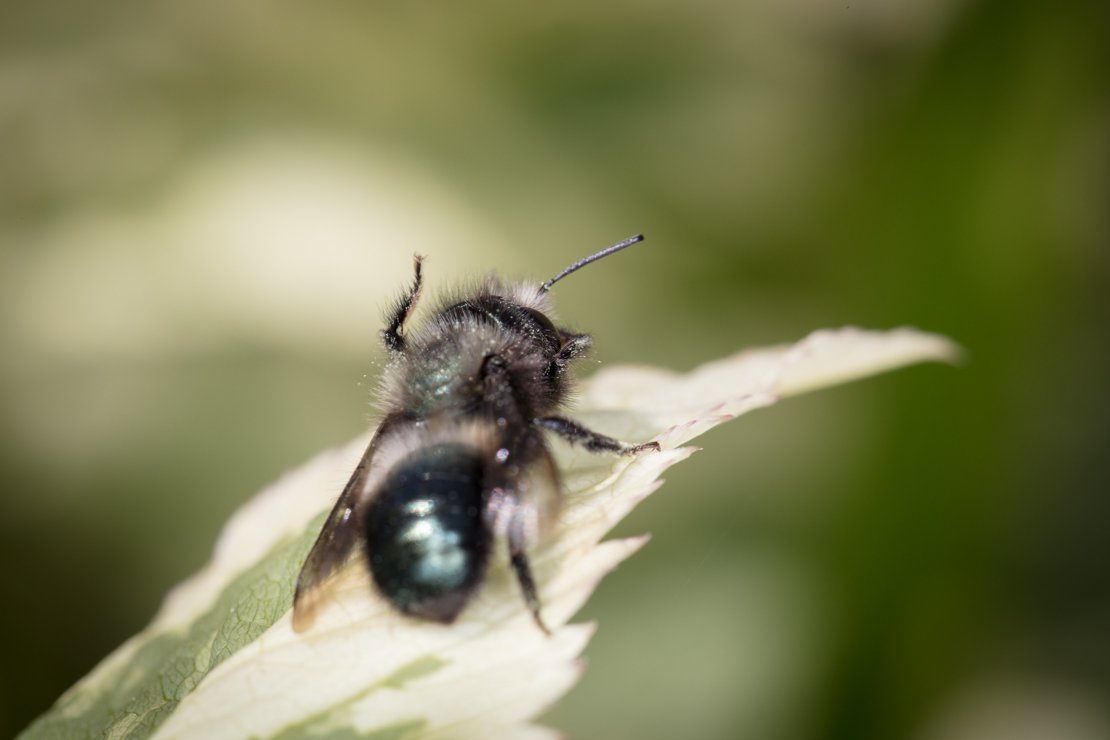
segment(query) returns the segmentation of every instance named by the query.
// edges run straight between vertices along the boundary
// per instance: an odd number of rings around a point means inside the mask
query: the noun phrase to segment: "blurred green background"
[[[412,252],[426,253],[430,288],[483,269],[543,279],[577,257],[638,231],[648,242],[559,286],[560,316],[595,334],[599,362],[648,362],[684,370],[747,345],[789,342],[820,326],[916,326],[950,335],[970,350],[962,369],[924,366],[788,402],[718,429],[620,529],[655,534],[652,544],[606,580],[581,617],[600,621],[584,680],[545,719],[578,738],[1104,738],[1110,736],[1110,382],[1110,13],[1105,3],[1016,0],[764,0],[709,2],[518,4],[5,2],[0,9],[0,556],[5,580],[0,625],[0,737],[18,730],[151,617],[166,589],[202,565],[225,518],[257,489],[317,451],[353,438],[369,419],[368,389],[380,364],[380,309],[408,277]]]

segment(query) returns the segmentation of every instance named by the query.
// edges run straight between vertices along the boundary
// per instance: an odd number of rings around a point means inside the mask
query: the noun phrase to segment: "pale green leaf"
[[[372,592],[365,569],[354,565],[338,581],[335,598],[306,633],[294,633],[289,622],[293,582],[326,514],[369,438],[363,437],[338,450],[323,453],[263,491],[234,515],[221,534],[209,565],[170,593],[152,623],[101,663],[26,731],[25,737],[212,738],[333,736],[387,738],[464,737],[550,737],[553,732],[529,722],[573,686],[582,668],[577,659],[593,632],[592,626],[567,624],[606,574],[646,542],[646,537],[602,542],[606,533],[659,485],[662,471],[692,454],[685,442],[722,422],[786,396],[925,360],[955,361],[959,350],[945,338],[908,329],[877,333],[852,328],[814,333],[795,345],[744,352],[682,374],[641,367],[608,368],[583,384],[575,416],[598,430],[631,441],[658,439],[664,450],[628,458],[585,454],[553,441],[566,489],[565,505],[553,533],[533,557],[545,615],[554,635],[546,636],[533,624],[505,563],[495,562],[487,582],[456,624],[447,627],[401,617]]]

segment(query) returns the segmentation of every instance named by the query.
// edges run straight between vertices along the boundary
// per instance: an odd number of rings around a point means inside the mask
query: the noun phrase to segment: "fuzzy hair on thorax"
[[[498,298],[511,307],[510,316],[518,309],[523,316],[538,314],[553,325],[551,297],[538,284],[525,282],[504,282],[491,274],[444,293],[436,302],[436,308],[406,336],[406,353],[390,362],[383,374],[379,401],[384,409],[403,409],[421,416],[460,413],[471,406],[482,394],[482,367],[487,358],[495,355],[505,361],[522,405],[521,411],[529,415],[550,412],[569,391],[569,379],[545,377],[545,369],[553,359],[552,348],[541,346],[529,332],[511,323],[496,325],[477,312],[459,312],[458,306],[478,304],[487,299]]]

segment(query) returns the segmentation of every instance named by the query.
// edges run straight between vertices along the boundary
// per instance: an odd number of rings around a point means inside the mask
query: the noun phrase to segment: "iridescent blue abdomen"
[[[490,535],[482,520],[482,491],[483,463],[474,449],[460,444],[437,444],[420,448],[401,460],[390,472],[370,507],[366,519],[366,542],[370,568],[379,590],[402,612],[441,622],[452,622],[483,575],[490,546]]]

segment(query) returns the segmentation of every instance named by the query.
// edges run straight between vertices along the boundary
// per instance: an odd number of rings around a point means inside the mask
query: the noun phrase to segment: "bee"
[[[559,476],[544,436],[551,432],[592,452],[631,455],[659,447],[658,443],[628,444],[595,432],[560,414],[572,383],[571,363],[589,349],[592,337],[555,325],[549,292],[555,283],[586,265],[642,241],[639,234],[581,259],[541,284],[504,282],[492,276],[467,289],[450,294],[423,325],[410,333],[406,327],[423,290],[423,258],[415,256],[413,282],[388,312],[381,336],[390,358],[382,380],[383,414],[377,430],[330,513],[298,576],[294,598],[293,627],[297,632],[308,628],[326,597],[329,579],[361,550],[376,589],[399,613],[450,625],[481,585],[496,548],[503,542],[525,604],[540,629],[547,633],[528,555],[558,515],[561,496]]]

